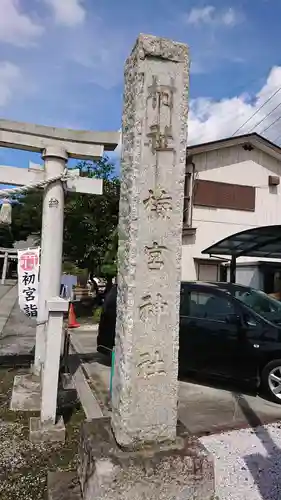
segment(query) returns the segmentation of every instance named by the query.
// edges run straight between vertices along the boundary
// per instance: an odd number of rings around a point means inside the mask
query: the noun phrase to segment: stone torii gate
[[[52,298],[59,295],[61,278],[64,208],[64,188],[62,180],[66,180],[67,189],[74,192],[101,195],[102,191],[102,180],[79,177],[79,170],[66,172],[66,167],[68,158],[91,160],[99,159],[105,151],[113,151],[117,147],[119,139],[119,132],[97,132],[59,128],[16,122],[5,120],[0,120],[0,146],[41,153],[44,160],[44,168],[37,165],[27,169],[5,166],[0,166],[0,183],[8,185],[20,186],[33,185],[45,186],[43,200],[43,208],[41,242],[41,257],[38,314],[36,336],[36,344],[34,364],[34,373],[39,374],[45,358],[45,324],[48,318],[47,301]]]

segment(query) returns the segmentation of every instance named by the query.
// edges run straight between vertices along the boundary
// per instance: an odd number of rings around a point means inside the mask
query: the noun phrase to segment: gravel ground
[[[201,438],[201,441],[212,454],[215,458],[216,492],[220,500],[281,500],[281,424],[277,423],[252,429],[247,429],[229,432],[218,435],[214,435]]]
[[[84,414],[73,392],[64,391],[59,397],[59,413],[63,415],[66,423],[66,441],[64,445],[58,444],[53,446],[48,443],[39,445],[30,443],[29,438],[29,417],[36,413],[13,412],[9,410],[9,406],[14,376],[20,374],[25,371],[20,370],[0,368],[0,500],[46,500],[46,483],[48,471],[73,470],[77,469],[77,455],[81,424],[84,419]]]

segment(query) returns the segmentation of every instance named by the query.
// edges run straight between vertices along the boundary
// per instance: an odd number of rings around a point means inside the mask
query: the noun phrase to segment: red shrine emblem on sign
[[[20,260],[20,266],[23,271],[32,271],[37,268],[38,264],[38,256],[35,252],[29,251],[28,251],[21,255]]]

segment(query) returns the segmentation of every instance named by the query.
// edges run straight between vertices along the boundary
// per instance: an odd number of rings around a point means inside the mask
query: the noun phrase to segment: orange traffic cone
[[[68,328],[76,328],[80,327],[80,324],[77,322],[76,317],[74,310],[73,304],[71,303],[69,308],[68,323]]]

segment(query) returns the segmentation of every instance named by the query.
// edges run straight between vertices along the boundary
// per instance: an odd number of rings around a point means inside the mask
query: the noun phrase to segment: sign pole
[[[3,267],[2,272],[1,285],[5,285],[6,276],[7,272],[8,264],[8,252],[5,252],[4,256]]]

